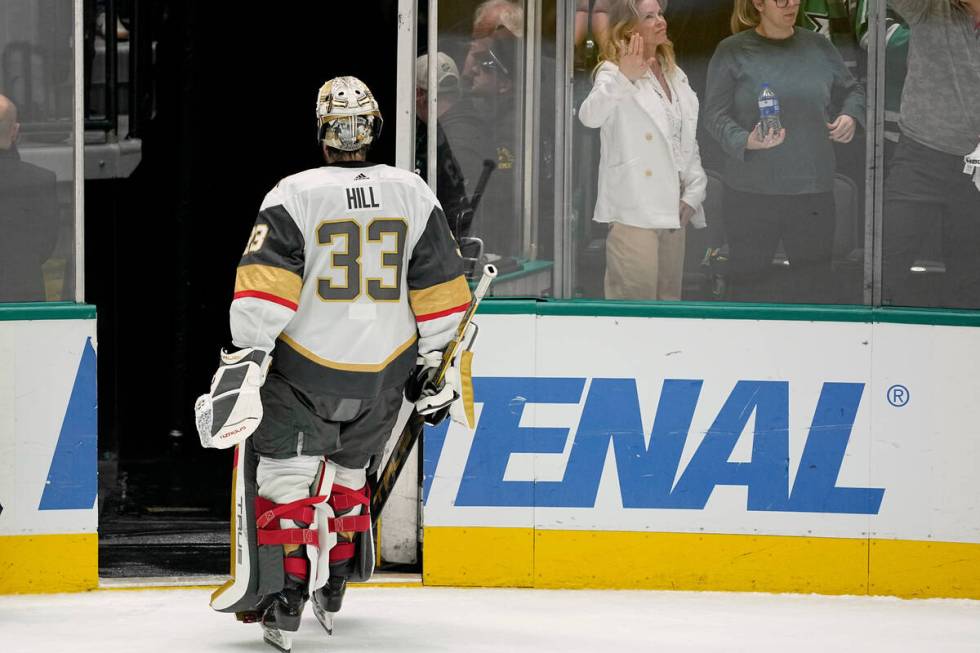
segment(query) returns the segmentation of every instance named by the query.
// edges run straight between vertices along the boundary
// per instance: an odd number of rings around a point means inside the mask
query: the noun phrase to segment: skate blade
[[[276,628],[262,625],[263,633],[263,638],[265,642],[282,653],[291,653],[292,641],[290,636]]]
[[[328,612],[324,610],[314,603],[314,613],[317,619],[329,636],[333,634],[334,618],[336,613]]]

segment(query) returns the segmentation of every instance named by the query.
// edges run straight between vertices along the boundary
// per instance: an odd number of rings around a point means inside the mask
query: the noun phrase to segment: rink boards
[[[46,305],[3,306],[0,317],[0,485],[0,594],[72,591],[96,588],[98,581],[97,488],[96,322],[93,306],[50,304]]]
[[[428,430],[425,441],[425,583],[447,585],[744,590],[980,598],[980,493],[976,489],[980,445],[977,371],[980,367],[980,332],[970,315],[946,316],[946,325],[914,323],[936,318],[923,313],[850,309],[704,311],[721,319],[701,319],[695,307],[656,317],[628,307],[513,302],[490,304],[479,320],[481,331],[474,367],[478,425],[472,433],[456,426]]]
[[[974,315],[840,309],[771,310],[497,301],[485,305],[475,365],[478,427],[472,432],[457,427],[428,430],[425,442],[425,583],[436,585],[749,590],[980,598],[980,494],[976,490],[980,443],[976,397],[980,331]],[[0,322],[0,522],[0,593],[82,590],[97,587],[97,458],[94,308],[48,307],[43,315],[32,308]]]

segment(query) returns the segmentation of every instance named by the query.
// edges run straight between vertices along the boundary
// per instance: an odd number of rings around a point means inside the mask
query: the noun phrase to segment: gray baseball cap
[[[458,67],[450,56],[443,52],[437,53],[437,81],[439,90],[443,91],[450,90],[458,89],[460,77]],[[428,89],[428,55],[424,54],[417,58],[416,63],[416,83],[418,87],[424,90]]]

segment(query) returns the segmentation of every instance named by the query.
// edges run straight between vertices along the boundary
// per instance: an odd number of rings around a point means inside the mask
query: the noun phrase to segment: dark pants
[[[832,193],[797,195],[765,195],[741,192],[726,187],[724,203],[725,226],[730,250],[729,276],[730,284],[729,298],[733,301],[767,302],[822,303],[831,301],[833,281],[831,264],[835,223],[835,205]],[[773,265],[773,259],[781,240],[790,266],[783,269]]]
[[[314,456],[326,456],[339,465],[352,469],[363,469],[369,464],[377,465],[386,443],[393,430],[402,404],[403,384],[383,391],[377,397],[370,399],[337,398],[322,395],[315,402],[278,373],[271,372],[260,390],[264,414],[261,424],[251,438],[255,451],[263,456],[280,459],[301,455]]]
[[[885,188],[883,235],[883,304],[890,305],[980,308],[980,193],[969,176],[963,173],[963,157],[939,152],[903,136],[891,161]],[[910,272],[917,259],[929,258],[923,245],[940,234],[944,272]]]

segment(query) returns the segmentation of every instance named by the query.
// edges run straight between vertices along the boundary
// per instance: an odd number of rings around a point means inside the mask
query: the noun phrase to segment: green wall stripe
[[[478,314],[491,314],[495,315],[516,314],[527,314],[534,315],[538,313],[538,304],[543,302],[533,299],[486,298],[480,304],[478,310]]]
[[[479,314],[602,317],[645,317],[709,319],[772,320],[865,323],[880,323],[980,327],[980,311],[944,309],[923,309],[888,307],[792,305],[677,302],[664,302],[660,303],[582,300],[514,299],[490,297],[484,300],[479,307]],[[98,311],[94,305],[65,302],[0,304],[0,321],[95,319]]]
[[[947,326],[980,327],[980,311],[945,309],[920,309],[887,307],[875,310],[875,321],[881,323],[892,323],[926,325]]]
[[[700,302],[638,302],[583,300],[538,300],[495,298],[486,298],[480,307],[479,314],[526,314],[548,316],[673,318],[727,320],[805,321],[818,322],[915,324],[926,325],[980,327],[980,311],[944,309],[922,309],[889,307],[873,308],[864,306],[820,305],[745,304]]]
[[[866,307],[798,305],[780,305],[678,302],[648,303],[634,302],[573,301],[565,302],[544,303],[539,309],[539,314],[551,316],[574,316],[654,317],[677,318],[743,320],[781,320],[804,321],[871,322],[872,311]]]
[[[45,303],[0,303],[0,321],[68,320],[87,320],[96,318],[97,311],[94,305],[65,302],[47,302]]]

